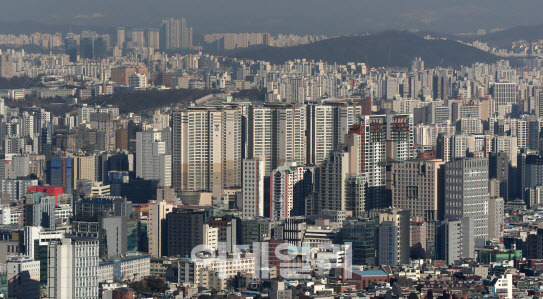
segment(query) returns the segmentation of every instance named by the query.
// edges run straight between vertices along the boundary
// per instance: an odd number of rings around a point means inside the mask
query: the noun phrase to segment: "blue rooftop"
[[[362,277],[367,277],[384,276],[388,276],[386,272],[382,270],[367,270],[363,271],[351,271],[354,273],[361,276]]]

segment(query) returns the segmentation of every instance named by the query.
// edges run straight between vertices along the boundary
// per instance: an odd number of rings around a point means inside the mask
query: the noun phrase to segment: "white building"
[[[513,287],[512,274],[508,273],[501,276],[492,280],[491,285],[487,288],[489,288],[490,295],[494,298],[504,297],[505,298],[513,298]]]
[[[53,241],[48,245],[47,294],[47,298],[86,298],[99,299],[98,289],[99,244],[98,240],[89,238],[75,237],[73,238],[65,238],[60,241]]]
[[[150,255],[141,255],[139,256],[128,256],[121,258],[100,263],[98,271],[98,278],[100,283],[115,281],[115,282],[122,281],[134,281],[143,279],[146,277],[150,276]]]
[[[136,89],[145,89],[147,86],[147,78],[145,74],[141,74],[136,72],[129,77],[129,85],[130,87],[134,87]]]
[[[168,152],[168,137],[164,137],[170,132],[163,132],[147,131],[145,132],[137,132],[136,137],[136,176],[148,180],[159,180],[159,186],[166,187],[171,185],[171,175],[172,171],[171,166],[172,165],[171,156]]]

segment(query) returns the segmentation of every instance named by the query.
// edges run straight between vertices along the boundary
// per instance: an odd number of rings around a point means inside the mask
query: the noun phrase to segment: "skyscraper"
[[[181,21],[177,19],[170,18],[168,19],[164,19],[161,26],[160,33],[160,50],[174,49],[181,48]]]
[[[80,41],[80,57],[83,59],[93,59],[94,57],[94,38],[90,37],[85,37],[87,38],[82,38]]]
[[[488,188],[489,173],[488,158],[464,158],[452,161],[445,164],[444,188],[444,218],[451,220],[459,220],[464,217],[473,218],[475,245],[478,247],[484,246],[484,242],[488,239],[488,212],[487,207],[489,195]]]
[[[70,58],[70,62],[75,62],[77,61],[78,49],[78,40],[73,37],[69,36],[65,38],[65,42],[64,44],[65,48],[65,52]]]
[[[145,39],[144,30],[139,28],[135,28],[131,30],[130,35],[131,40],[134,44],[137,47],[141,47],[145,46]]]

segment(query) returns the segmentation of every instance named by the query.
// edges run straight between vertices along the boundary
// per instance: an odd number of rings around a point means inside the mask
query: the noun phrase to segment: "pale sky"
[[[543,9],[543,0],[19,0],[15,1],[1,0],[2,21],[18,21],[31,20],[39,22],[62,24],[97,24],[117,26],[157,26],[163,17],[185,17],[194,28],[195,32],[247,32],[348,34],[389,29],[423,29],[451,33],[472,32],[480,28],[511,27],[519,25],[533,25],[543,23],[541,16]]]

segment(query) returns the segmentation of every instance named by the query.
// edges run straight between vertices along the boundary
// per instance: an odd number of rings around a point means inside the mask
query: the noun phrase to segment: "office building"
[[[376,245],[378,229],[378,223],[377,219],[352,219],[344,222],[340,232],[342,243],[346,244],[348,241],[351,245],[353,260],[350,262],[355,265],[376,265]]]
[[[505,116],[506,114],[511,112],[511,106],[517,103],[518,92],[516,83],[494,83],[491,88],[492,90],[492,97],[494,101],[495,108],[493,109],[500,115]]]
[[[70,238],[64,238],[60,241],[51,241],[48,247],[48,263],[47,298],[99,298],[98,289],[99,244],[98,240],[84,237],[72,237]]]
[[[413,217],[422,217],[427,221],[436,221],[438,218],[438,214],[440,190],[439,177],[440,170],[444,162],[438,159],[414,159],[391,164],[392,186],[392,206],[399,209],[410,210]]]
[[[410,211],[406,210],[391,209],[379,212],[378,217],[379,221],[378,232],[378,265],[385,265],[394,266],[408,264],[409,262],[410,248]]]
[[[459,261],[461,261],[466,258],[473,258],[475,257],[473,233],[473,218],[464,217],[457,220],[446,220],[437,224],[436,231],[436,246],[435,250],[437,259],[446,261],[447,265],[452,265]]]
[[[488,158],[464,158],[452,161],[445,164],[444,179],[444,219],[457,220],[466,217],[473,219],[473,226],[475,243],[476,247],[483,247],[488,237],[488,209],[487,205],[489,196],[488,186],[489,175]]]
[[[198,245],[203,245],[204,229],[204,223],[206,220],[205,211],[192,210],[172,209],[174,210],[166,215],[167,232],[166,234],[167,238],[166,255],[170,256],[191,257],[191,251]]]
[[[136,176],[148,180],[156,180],[159,182],[159,186],[164,187],[171,186],[171,175],[172,171],[171,166],[171,156],[169,153],[169,146],[170,132],[168,131],[160,132],[150,131],[136,132]]]

